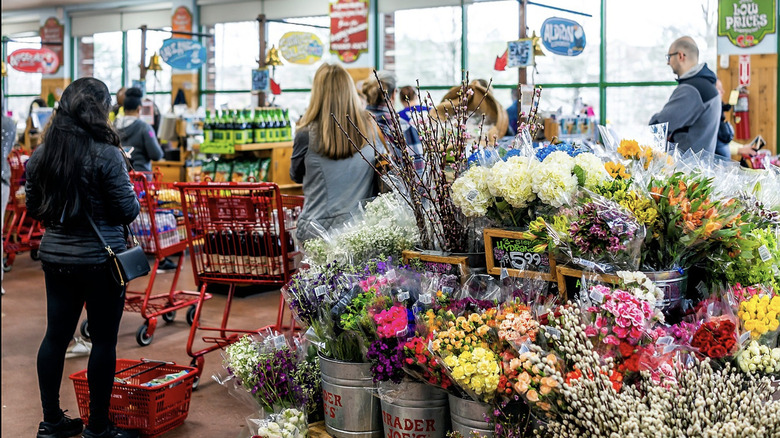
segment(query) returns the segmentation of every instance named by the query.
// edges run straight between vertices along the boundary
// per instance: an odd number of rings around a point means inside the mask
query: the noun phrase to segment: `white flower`
[[[591,189],[607,178],[608,174],[605,169],[604,164],[597,156],[591,153],[582,153],[573,158],[576,165],[577,165],[585,171],[585,180],[584,187]]]
[[[574,166],[574,159],[566,153],[562,151],[556,151],[547,156],[543,162],[536,169],[533,179],[533,187],[535,192],[541,201],[554,207],[559,207],[569,204],[578,186],[578,181],[576,176],[572,173]]]
[[[460,208],[464,215],[468,217],[482,217],[486,215],[487,209],[492,203],[493,199],[490,195],[487,182],[490,170],[479,166],[473,166],[453,182],[451,189],[453,203]]]
[[[497,163],[492,167],[489,175],[488,184],[491,195],[504,198],[512,207],[519,208],[523,208],[536,198],[533,188],[533,173],[539,162],[532,158],[514,156],[509,158],[506,162],[501,161]]]

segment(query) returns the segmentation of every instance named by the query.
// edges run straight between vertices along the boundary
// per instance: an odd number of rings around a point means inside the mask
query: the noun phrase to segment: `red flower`
[[[736,339],[732,336],[723,341],[723,347],[729,352],[733,351],[733,348],[736,344]]]
[[[634,347],[630,344],[625,342],[621,342],[619,345],[619,351],[621,355],[625,358],[629,357],[630,356],[634,353]]]
[[[719,345],[713,345],[706,353],[709,357],[715,359],[719,359],[725,357],[727,353],[726,349],[723,346]]]

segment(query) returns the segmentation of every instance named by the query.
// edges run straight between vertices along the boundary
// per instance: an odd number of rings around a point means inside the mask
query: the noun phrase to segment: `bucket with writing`
[[[477,402],[461,398],[450,394],[449,399],[450,413],[453,432],[459,432],[465,437],[472,437],[476,436],[486,438],[492,438],[495,436],[492,424],[487,422],[486,417],[490,415],[492,407],[489,404]]]
[[[382,429],[380,405],[380,400],[374,396],[371,390],[373,386],[372,374],[368,363],[354,363],[338,361],[320,356],[325,424],[327,432],[331,435],[338,438],[382,438]]]
[[[435,387],[418,382],[405,381],[399,384],[381,384],[379,391],[381,401],[382,417],[385,438],[444,438],[450,427],[449,408],[447,393]]]

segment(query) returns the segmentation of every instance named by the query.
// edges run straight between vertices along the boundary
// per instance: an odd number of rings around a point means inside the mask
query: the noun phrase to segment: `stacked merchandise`
[[[252,111],[248,109],[238,110],[223,109],[219,112],[215,110],[207,110],[203,128],[204,134],[204,144],[235,145],[274,143],[292,140],[289,110],[278,108],[256,108]]]

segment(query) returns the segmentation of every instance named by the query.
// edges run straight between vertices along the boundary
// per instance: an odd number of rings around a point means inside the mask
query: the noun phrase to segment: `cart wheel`
[[[85,319],[80,326],[80,332],[82,336],[86,339],[90,339],[90,336],[88,324],[88,320]]]
[[[12,264],[9,264],[9,261],[7,256],[3,256],[3,264],[2,266],[3,272],[10,272],[12,269]]]
[[[196,375],[193,381],[192,389],[195,390],[197,389],[199,385],[200,375]],[[194,367],[197,368],[198,366],[198,362],[196,358],[193,358],[190,363],[190,367]]]
[[[163,320],[168,323],[172,323],[174,320],[176,315],[176,311],[174,310],[172,310],[162,315]]]
[[[196,309],[196,305],[191,305],[188,309],[186,316],[186,322],[191,326],[193,323],[195,317]]]
[[[34,261],[38,261],[40,260],[40,256],[39,249],[31,249],[30,254],[31,259]]]
[[[153,335],[147,335],[148,328],[148,324],[144,324],[140,326],[136,334],[136,339],[137,343],[141,346],[146,346],[150,345],[153,339]]]

